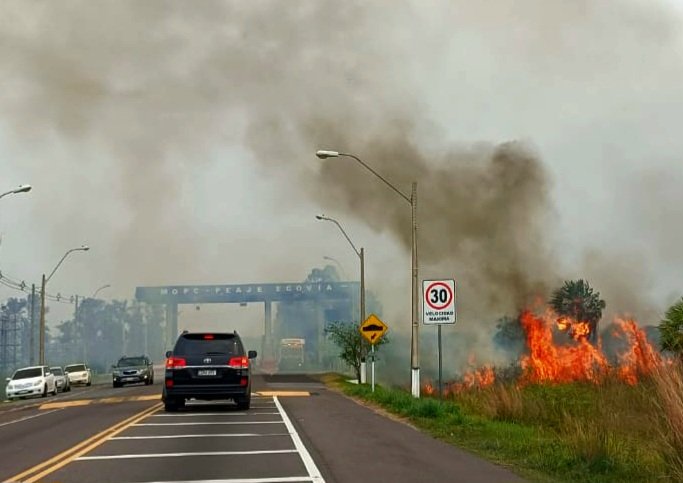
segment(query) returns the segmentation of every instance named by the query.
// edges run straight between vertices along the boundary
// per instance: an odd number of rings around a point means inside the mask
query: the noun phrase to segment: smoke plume
[[[35,262],[32,274],[59,257],[62,249],[88,241],[101,259],[79,273],[92,286],[107,281],[131,294],[134,284],[244,281],[303,277],[310,266],[291,271],[316,243],[291,229],[291,219],[319,207],[398,239],[406,256],[410,247],[410,205],[349,158],[315,160],[317,148],[355,153],[409,196],[412,181],[418,182],[420,278],[456,276],[465,315],[471,324],[516,310],[536,295],[543,294],[578,264],[555,247],[558,241],[573,246],[574,253],[609,241],[592,236],[611,213],[608,205],[592,207],[615,167],[601,160],[603,146],[624,143],[623,125],[632,127],[622,113],[636,110],[652,120],[664,103],[648,104],[633,93],[678,92],[682,73],[663,52],[674,52],[676,25],[663,3],[648,9],[636,2],[497,2],[491,5],[468,2],[276,2],[91,2],[74,0],[62,3],[5,1],[0,8],[0,140],[9,157],[22,160],[11,169],[55,190],[36,190],[34,219],[48,220],[35,225],[26,250],[43,254],[48,239],[51,251]],[[409,280],[407,257],[398,259],[385,276]],[[383,303],[405,304],[406,291]],[[266,208],[248,196],[251,192],[264,195]],[[296,251],[274,246],[284,241],[302,247]],[[589,264],[587,271],[602,270],[599,264]],[[619,242],[608,251],[622,253]],[[605,294],[611,289],[595,284]]]

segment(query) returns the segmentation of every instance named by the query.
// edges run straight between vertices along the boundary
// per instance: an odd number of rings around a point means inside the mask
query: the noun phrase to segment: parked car
[[[71,385],[80,384],[90,386],[92,382],[92,376],[90,368],[88,368],[86,364],[82,363],[74,364],[68,365],[64,368],[64,372],[67,374],[69,381]]]
[[[59,391],[62,392],[69,392],[71,389],[71,385],[68,377],[60,366],[56,366],[49,368],[53,374],[55,378],[55,382]]]
[[[246,352],[238,333],[193,333],[183,332],[179,337],[172,352],[167,353],[164,385],[162,395],[166,411],[174,411],[184,406],[186,400],[192,398],[205,400],[232,399],[240,409],[249,409],[251,397],[251,384],[250,359],[254,359],[257,355],[256,351]]]
[[[55,395],[57,394],[57,387],[55,382],[55,378],[48,366],[34,366],[25,368],[19,369],[9,378],[7,378],[6,395],[8,400],[39,395],[45,398],[48,393]]]
[[[153,364],[147,356],[126,357],[124,356],[118,360],[116,364],[112,366],[112,373],[113,387],[120,387],[128,383],[145,383],[145,385],[153,384],[154,380],[154,373]]]

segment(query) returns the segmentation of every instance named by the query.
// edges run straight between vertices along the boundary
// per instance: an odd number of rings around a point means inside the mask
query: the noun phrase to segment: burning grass
[[[524,333],[526,350],[516,363],[520,370],[515,380],[519,386],[548,383],[559,384],[582,382],[598,384],[615,378],[633,386],[642,378],[651,376],[656,370],[667,363],[650,344],[643,330],[632,320],[616,318],[609,337],[618,342],[619,350],[610,360],[602,348],[602,341],[598,339],[596,344],[589,341],[594,338],[588,323],[574,320],[565,316],[558,316],[550,309],[546,309],[541,315],[528,310],[520,314],[519,321]],[[491,386],[497,379],[497,369],[490,365],[476,366],[474,355],[470,355],[466,370],[460,380],[446,384],[445,393],[449,394]],[[435,392],[431,383],[424,388],[427,395]]]
[[[659,430],[659,434],[663,449],[662,453],[669,466],[671,475],[677,481],[683,481],[683,364],[679,360],[667,366],[658,368],[653,376],[654,386],[656,390],[659,413],[655,419],[654,424]]]

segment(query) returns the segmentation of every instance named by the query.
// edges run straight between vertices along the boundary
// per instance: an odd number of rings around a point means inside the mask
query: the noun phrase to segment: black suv
[[[154,372],[153,365],[149,358],[145,356],[128,357],[124,356],[118,360],[117,364],[112,366],[112,373],[113,387],[120,387],[127,383],[138,383],[143,382],[147,385],[154,383]]]
[[[165,382],[162,395],[166,411],[174,411],[184,406],[186,400],[192,398],[206,400],[233,399],[240,409],[249,409],[251,399],[251,386],[250,359],[254,359],[257,355],[256,351],[245,352],[241,339],[237,333],[195,333],[183,332],[178,339],[173,350],[166,353]]]

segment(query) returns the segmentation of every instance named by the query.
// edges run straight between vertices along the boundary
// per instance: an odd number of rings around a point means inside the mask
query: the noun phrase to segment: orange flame
[[[589,323],[583,322],[578,322],[573,324],[572,324],[570,333],[571,337],[575,340],[583,339],[587,339],[591,332],[591,328]]]
[[[462,377],[461,382],[453,383],[447,388],[447,392],[458,392],[475,388],[483,388],[492,385],[495,381],[495,374],[493,366],[487,365],[477,368],[474,354],[470,354],[468,358],[468,364],[470,367]]]
[[[434,394],[435,392],[435,387],[431,384],[433,383],[427,383],[423,386],[422,391],[425,395],[430,396]]]
[[[529,354],[522,357],[520,362],[524,373],[520,382],[525,383],[555,382],[562,383],[585,380],[594,382],[598,382],[608,367],[608,363],[606,358],[599,348],[592,345],[583,337],[576,339],[576,344],[565,346],[559,346],[554,342],[551,328],[553,316],[552,312],[547,312],[545,316],[538,316],[526,310],[521,316],[521,323],[526,333]]]
[[[591,331],[591,324],[566,317],[558,317],[551,309],[547,309],[541,316],[528,310],[521,313],[520,322],[525,332],[528,351],[519,361],[523,372],[517,383],[521,385],[539,383],[565,383],[581,381],[598,383],[604,380],[607,376],[614,375],[627,384],[636,384],[640,378],[648,375],[667,362],[648,341],[645,333],[633,320],[615,319],[615,328],[612,335],[621,339],[626,343],[626,349],[617,354],[617,366],[611,366],[601,347],[601,340],[595,346],[588,341]],[[447,386],[446,393],[482,388],[492,385],[496,381],[494,367],[488,364],[477,368],[473,353],[468,360],[469,367],[460,381]],[[553,337],[553,329],[568,332],[571,337],[565,344],[557,344]],[[434,387],[428,384],[429,394],[434,393]]]
[[[649,343],[643,330],[639,328],[633,320],[623,320],[618,318],[614,321],[618,329],[613,332],[613,335],[626,340],[628,344],[628,349],[619,356],[619,361],[618,374],[621,379],[629,384],[636,385],[639,376],[648,375],[663,364],[662,358],[656,350]]]

